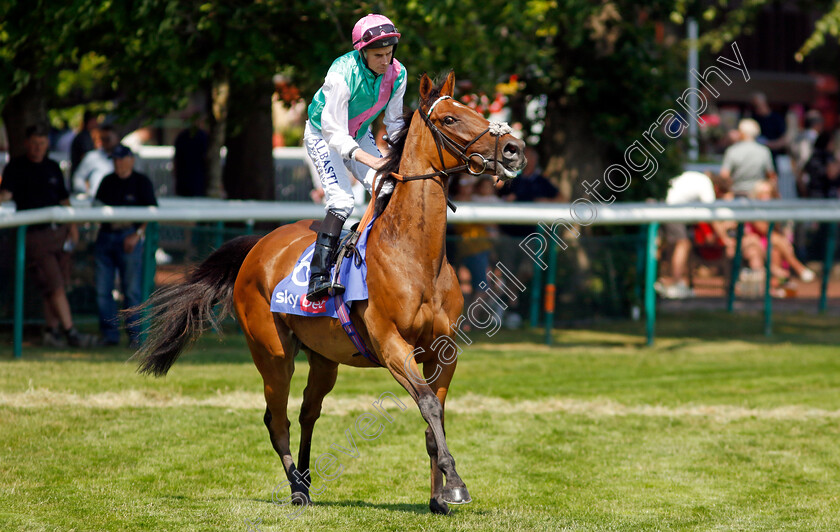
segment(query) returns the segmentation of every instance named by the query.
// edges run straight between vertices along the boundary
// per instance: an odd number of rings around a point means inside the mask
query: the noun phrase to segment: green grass
[[[761,317],[696,314],[663,318],[655,348],[644,347],[639,323],[619,322],[587,329],[556,331],[552,348],[540,344],[540,332],[504,332],[489,341],[476,331],[458,362],[447,418],[447,440],[474,501],[444,517],[428,513],[428,464],[419,412],[385,371],[340,368],[338,383],[316,427],[313,458],[346,441],[344,434],[372,398],[385,391],[395,391],[409,404],[374,442],[357,439],[359,458],[338,455],[344,470],[296,520],[287,518],[290,508],[272,504],[272,490],[285,476],[262,423],[261,380],[240,335],[231,332],[222,344],[209,335],[162,380],[138,376],[126,350],[117,348],[88,353],[27,348],[21,361],[0,354],[0,530],[246,530],[246,518],[263,530],[840,530],[840,331],[834,318],[777,315],[773,341],[759,335]],[[299,433],[295,422],[307,368],[300,359],[292,390],[292,439],[295,456]]]

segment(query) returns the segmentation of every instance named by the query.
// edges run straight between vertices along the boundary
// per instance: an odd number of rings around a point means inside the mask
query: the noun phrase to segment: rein
[[[483,136],[489,132],[495,139],[493,162],[493,170],[498,171],[498,148],[499,138],[503,135],[510,132],[510,127],[505,123],[493,123],[465,145],[460,144],[449,137],[438,128],[430,119],[431,114],[438,103],[452,97],[444,95],[438,98],[430,107],[427,113],[421,113],[425,123],[432,133],[439,156],[440,162],[443,169],[427,174],[412,176],[404,176],[391,171],[390,176],[400,182],[428,179],[445,176],[450,178],[450,174],[466,171],[472,175],[476,176],[484,174],[490,161],[479,153],[467,154],[467,150]],[[444,160],[442,146],[448,151],[461,159],[465,163],[455,167],[446,168]],[[435,180],[444,190],[447,204],[455,213],[456,207],[449,198],[442,181]],[[478,170],[474,171],[472,165],[477,156],[483,166]],[[379,188],[375,192],[378,197]]]
[[[430,107],[428,113],[420,113],[432,133],[443,169],[429,174],[406,176],[391,172],[390,176],[402,183],[444,176],[449,177],[451,173],[466,171],[473,175],[482,175],[487,169],[489,160],[479,153],[467,154],[467,150],[484,135],[488,133],[496,137],[493,160],[493,168],[496,172],[498,165],[498,149],[499,137],[510,132],[510,127],[505,123],[493,123],[464,146],[453,140],[432,123],[430,117],[436,105],[451,96],[441,96]],[[352,231],[339,251],[332,279],[333,283],[338,282],[342,263],[346,257],[361,262],[361,256],[356,246],[361,234],[372,219],[376,201],[384,181],[376,174],[372,188],[374,192],[357,230]],[[336,308],[341,324],[357,351],[374,365],[383,366],[375,354],[368,349],[352,322],[348,308],[345,304],[341,295],[334,296],[331,292],[331,296],[336,298]],[[465,164],[450,168],[445,167],[442,146],[448,151],[458,156]],[[433,180],[442,187],[447,206],[455,213],[456,207],[451,201],[442,180]],[[481,170],[473,171],[472,165],[476,155],[482,164]]]

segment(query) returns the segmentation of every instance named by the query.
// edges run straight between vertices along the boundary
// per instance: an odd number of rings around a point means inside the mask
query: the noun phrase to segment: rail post
[[[531,329],[535,329],[539,326],[540,309],[542,298],[542,268],[540,265],[538,260],[532,260],[534,269],[531,287],[530,323]],[[538,234],[542,236],[545,241],[543,225],[538,225]]]
[[[546,345],[552,345],[552,332],[555,312],[556,292],[556,271],[558,250],[557,245],[554,239],[550,238],[548,244],[548,250],[549,254],[547,275],[545,287],[544,309],[545,311],[545,337]]]
[[[646,328],[646,342],[648,346],[652,345],[654,341],[655,329],[655,295],[654,284],[656,280],[657,267],[656,248],[656,238],[659,227],[659,222],[654,222],[647,225],[646,259],[645,276],[645,292],[644,296],[645,300]]]
[[[215,225],[215,248],[218,249],[223,245],[224,241],[224,231],[225,225],[224,221],[217,221]]]
[[[142,300],[146,302],[154,288],[154,281],[156,266],[155,254],[157,249],[158,241],[158,222],[148,222],[146,228],[146,237],[143,250]]]
[[[825,313],[827,304],[827,292],[833,263],[838,227],[838,223],[831,223],[827,237],[824,263],[821,286],[821,291],[819,303],[819,313]]]
[[[770,222],[768,227],[767,238],[767,245],[765,263],[765,282],[764,305],[764,332],[765,336],[772,336],[772,306],[771,283],[772,278],[771,271],[772,238],[775,222]]]
[[[740,273],[742,258],[742,243],[744,232],[744,223],[738,223],[736,235],[736,244],[731,271],[731,276],[728,289],[727,306],[727,310],[730,314],[733,312],[735,296],[735,287]]]
[[[22,358],[22,353],[24,311],[24,298],[23,298],[25,274],[25,246],[27,226],[22,225],[17,227],[16,238],[16,244],[14,308],[14,314],[13,349],[15,358]]]

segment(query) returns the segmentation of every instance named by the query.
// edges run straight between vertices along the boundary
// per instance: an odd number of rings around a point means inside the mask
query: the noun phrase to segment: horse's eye
[[[443,119],[443,123],[446,125],[452,125],[458,121],[453,117],[451,116],[447,116]]]

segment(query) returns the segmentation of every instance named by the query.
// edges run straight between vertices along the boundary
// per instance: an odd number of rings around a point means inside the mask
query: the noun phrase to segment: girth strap
[[[373,353],[368,350],[364,342],[350,319],[348,308],[343,299],[343,295],[339,295],[335,297],[336,309],[339,319],[345,332],[348,336],[356,349],[359,353],[376,366],[383,367],[383,365]]]

